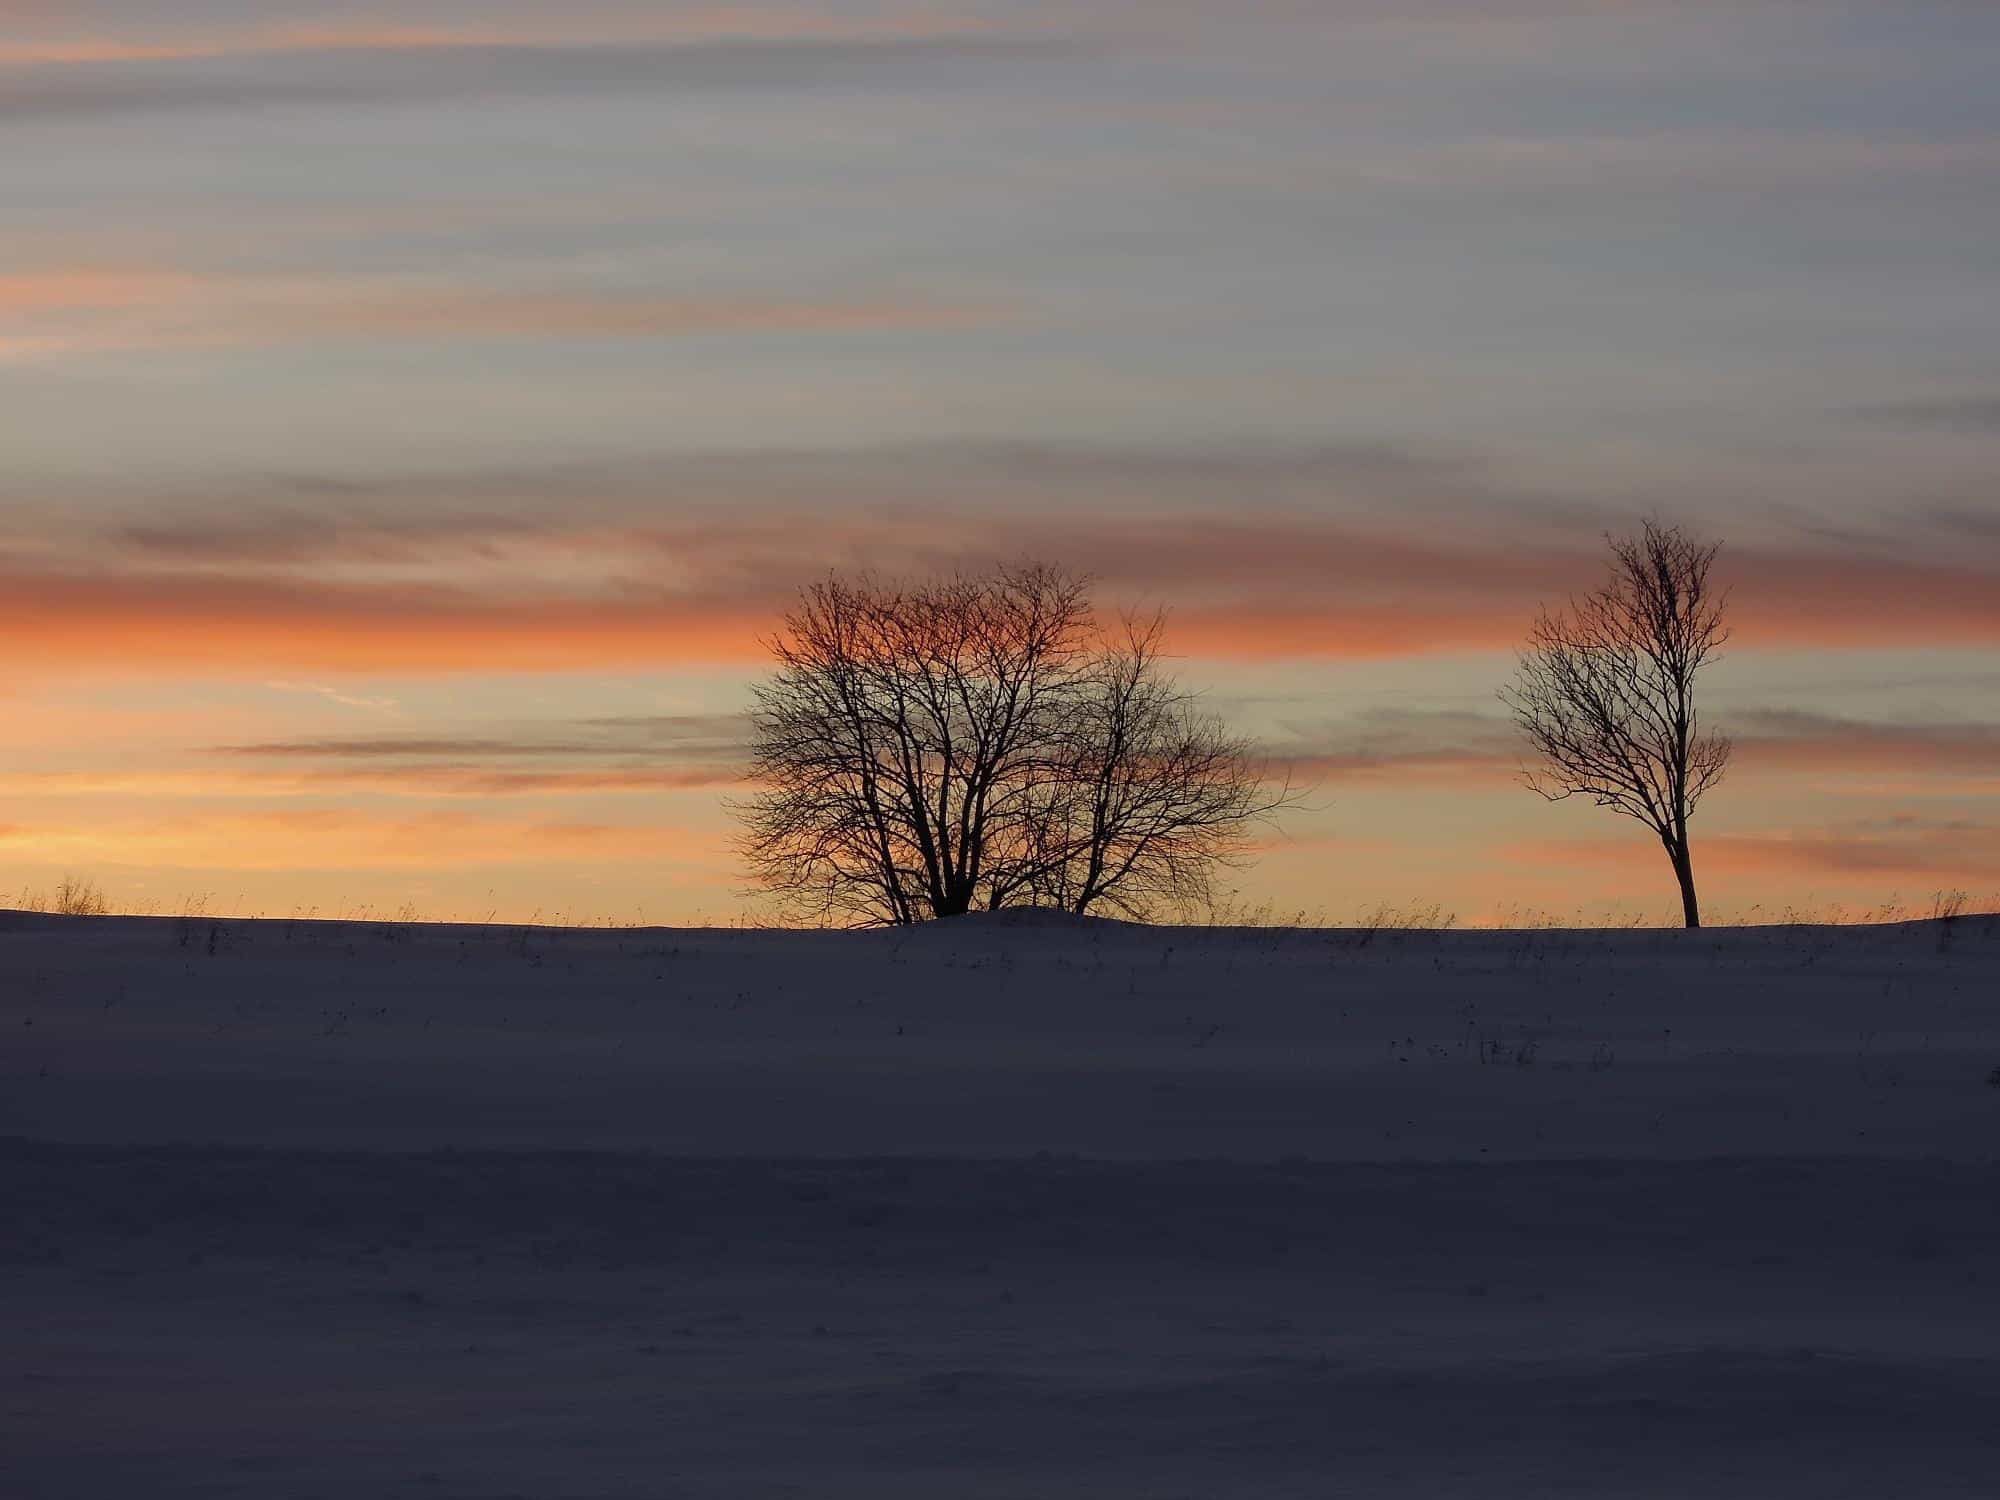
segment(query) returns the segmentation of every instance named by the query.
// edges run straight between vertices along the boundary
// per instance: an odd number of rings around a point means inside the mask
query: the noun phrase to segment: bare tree
[[[1286,800],[1270,793],[1247,745],[1207,717],[1160,671],[1158,620],[1109,643],[1097,632],[1084,579],[1049,565],[1030,564],[914,585],[831,578],[806,589],[771,645],[777,672],[754,690],[752,775],[760,791],[732,807],[743,824],[742,849],[756,884],[807,914],[825,920],[897,924],[1030,903],[1141,914],[1199,895],[1208,869],[1240,852],[1248,826]]]
[[[1514,682],[1502,695],[1540,763],[1526,774],[1527,785],[1551,801],[1582,795],[1643,822],[1661,839],[1678,881],[1687,927],[1701,925],[1688,838],[1688,823],[1701,797],[1722,779],[1732,747],[1724,736],[1703,733],[1695,700],[1696,677],[1729,637],[1724,622],[1726,596],[1712,588],[1709,574],[1720,546],[1648,519],[1636,537],[1610,539],[1610,575],[1605,585],[1557,610],[1543,609],[1534,624]]]
[[[1164,672],[1164,614],[1126,619],[1091,663],[1089,682],[1073,712],[1049,803],[1033,824],[1042,844],[1031,881],[1037,900],[1082,914],[1100,905],[1135,918],[1207,904],[1216,871],[1239,862],[1253,828],[1296,800],[1289,781],[1273,781],[1249,740],[1232,732]]]

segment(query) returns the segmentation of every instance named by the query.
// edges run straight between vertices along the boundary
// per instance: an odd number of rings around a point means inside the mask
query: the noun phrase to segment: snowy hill
[[[0,1461],[26,1496],[1289,1495],[1992,1495],[2000,1481],[2000,1086],[2000,921],[1688,932],[1232,932],[1012,917],[865,934],[0,917],[0,1181],[12,1210],[0,1369]]]

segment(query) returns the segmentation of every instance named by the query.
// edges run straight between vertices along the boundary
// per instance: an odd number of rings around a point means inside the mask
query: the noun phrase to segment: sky
[[[1604,536],[1653,513],[1720,539],[1736,633],[1706,692],[1738,755],[1693,829],[1706,907],[1724,920],[1925,908],[1940,889],[2000,904],[2000,13],[1984,0],[1080,0],[950,4],[306,3],[302,0],[0,0],[0,900],[84,873],[128,909],[726,923],[753,909],[728,846],[746,690],[788,597],[831,567],[923,572],[1033,554],[1093,572],[1103,604],[1167,606],[1180,672],[1314,788],[1228,883],[1236,909],[1343,922],[1384,905],[1482,922],[1667,920],[1678,909],[1666,860],[1637,823],[1529,794],[1497,694],[1536,607],[1597,582]]]

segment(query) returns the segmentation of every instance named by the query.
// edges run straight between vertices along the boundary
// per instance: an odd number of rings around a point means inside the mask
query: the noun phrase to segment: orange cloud
[[[151,339],[140,332],[170,311],[194,304],[206,282],[191,273],[139,267],[74,267],[0,274],[0,359],[41,358],[129,345]],[[184,329],[180,342],[216,342],[215,330]]]
[[[640,600],[554,598],[518,601],[428,589],[165,575],[86,577],[41,575],[9,578],[6,591],[18,630],[0,633],[0,654],[18,668],[84,667],[143,676],[163,670],[221,672],[291,667],[337,672],[535,671],[756,659],[758,632],[773,623],[769,612],[734,601],[671,596]]]
[[[511,821],[447,812],[388,819],[345,810],[297,809],[95,821],[89,824],[16,824],[0,827],[0,853],[24,863],[85,868],[134,865],[198,867],[218,871],[293,871],[311,869],[423,869],[474,866],[536,865],[567,860],[612,863],[715,858],[720,854],[719,838],[676,827],[567,821]]]
[[[75,267],[0,274],[0,316],[16,317],[33,314],[69,312],[79,310],[112,310],[151,305],[168,296],[182,294],[202,284],[200,279],[188,273],[133,267]]]
[[[656,595],[644,598],[510,600],[386,586],[281,585],[227,578],[84,579],[44,575],[8,580],[8,600],[23,633],[0,642],[0,658],[26,670],[68,667],[147,675],[166,670],[225,672],[306,669],[329,672],[541,671],[759,662],[768,656],[760,642],[779,624],[785,598]],[[1258,660],[1376,658],[1507,645],[1512,621],[1493,614],[1427,613],[1418,605],[1301,601],[1284,608],[1209,605],[1176,612],[1172,639],[1177,650],[1196,656]]]
[[[581,518],[604,506],[564,499],[561,484],[524,511],[447,512],[413,496],[400,517],[346,516],[336,506],[148,521],[96,536],[22,529],[0,575],[15,621],[0,650],[21,669],[399,672],[557,670],[755,661],[797,586],[835,567],[918,573],[1038,553],[1096,574],[1103,603],[1151,599],[1172,605],[1175,649],[1218,659],[1319,660],[1513,648],[1539,603],[1593,583],[1600,571],[1593,538],[1532,536],[1510,544],[1443,541],[1297,510],[1056,512],[991,507],[841,504],[856,479],[833,471],[822,511],[679,502],[653,519],[548,520],[560,502]],[[2000,641],[2000,568],[1916,557],[1785,552],[1766,545],[1729,552],[1738,647],[1982,644]],[[678,494],[714,481],[697,468],[674,482]]]
[[[2000,641],[2000,568],[1928,559],[1784,552],[1766,547],[1733,549],[1727,555],[1726,576],[1733,586],[1731,613],[1738,641],[1747,645],[1886,646],[1904,644],[1976,644]]]

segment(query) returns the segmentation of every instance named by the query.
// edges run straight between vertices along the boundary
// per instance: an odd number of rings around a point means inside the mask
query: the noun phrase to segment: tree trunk
[[[1685,927],[1692,929],[1701,927],[1700,911],[1687,841],[1683,838],[1669,845],[1668,850],[1678,883],[1683,904]]]

